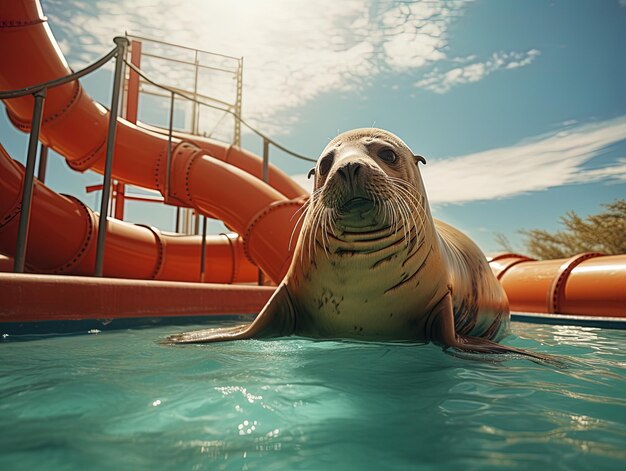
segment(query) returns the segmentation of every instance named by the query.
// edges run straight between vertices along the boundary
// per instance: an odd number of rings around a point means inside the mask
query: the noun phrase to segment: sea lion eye
[[[386,148],[378,152],[378,157],[382,159],[384,162],[389,163],[394,163],[397,159],[397,157],[395,153],[390,149]]]
[[[331,152],[325,156],[320,160],[319,165],[319,171],[321,176],[323,176],[327,174],[330,170],[332,166],[334,159],[334,152]]]

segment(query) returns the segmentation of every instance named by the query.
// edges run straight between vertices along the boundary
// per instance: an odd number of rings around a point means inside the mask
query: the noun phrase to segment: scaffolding
[[[156,80],[186,99],[180,99],[176,102],[173,94],[160,88],[128,68],[125,77],[122,99],[122,109],[127,120],[136,123],[140,114],[140,101],[145,103],[147,110],[169,107],[173,130],[217,140],[237,146],[241,146],[241,126],[243,59],[179,45],[126,33],[129,44],[126,61],[146,72]],[[200,216],[191,208],[177,208],[175,228],[177,233],[200,234]],[[116,217],[123,218],[125,193],[124,186],[118,183],[116,187]],[[166,113],[149,114],[145,112],[140,115],[142,122],[167,128],[167,124],[161,121]],[[215,108],[200,105],[199,102],[214,104]]]

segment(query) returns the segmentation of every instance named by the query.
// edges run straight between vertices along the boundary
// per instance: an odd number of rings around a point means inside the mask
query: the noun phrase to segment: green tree
[[[582,252],[599,252],[607,254],[626,254],[626,199],[616,199],[615,201],[601,205],[607,209],[596,214],[590,215],[583,219],[573,211],[570,211],[560,218],[560,222],[566,228],[552,233],[546,230],[534,229],[520,231],[524,238],[525,253],[539,259],[552,259],[569,257]],[[500,234],[495,239],[505,250],[510,251],[510,245],[505,247],[506,237]]]

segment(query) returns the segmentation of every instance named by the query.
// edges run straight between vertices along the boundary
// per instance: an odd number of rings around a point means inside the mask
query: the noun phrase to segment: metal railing
[[[178,80],[185,81],[185,70],[192,73],[187,79],[191,79],[191,86],[186,89],[176,88],[191,97],[213,102],[234,111],[237,115],[241,115],[242,95],[243,58],[231,56],[179,45],[159,40],[133,35],[127,32],[126,37],[131,40],[130,51],[137,45],[140,52],[136,57],[138,61],[130,60],[135,66],[141,67],[139,61],[146,58],[153,67],[158,63],[162,65],[154,70],[163,72],[163,66],[174,72]],[[211,73],[211,79],[228,77],[236,84],[229,98],[220,99],[198,92],[202,85],[199,80],[200,74]],[[210,132],[200,132],[201,115],[199,105],[193,100],[185,102],[191,105],[190,134],[212,137],[217,130],[228,113],[221,113],[221,117],[214,123]],[[241,125],[238,119],[233,119],[233,145],[241,146]],[[153,90],[148,87],[143,87],[140,93],[158,97],[169,98],[169,93],[160,93],[161,89]],[[169,74],[166,81],[173,88]],[[139,80],[139,87],[147,82]],[[154,52],[146,52],[146,46]]]
[[[96,256],[96,263],[94,276],[101,277],[103,273],[104,252],[111,181],[112,165],[121,83],[123,76],[124,59],[129,42],[125,37],[114,37],[116,47],[96,62],[75,73],[43,83],[11,91],[0,92],[0,99],[7,99],[33,95],[35,101],[31,123],[23,188],[17,240],[13,271],[17,273],[24,273],[34,180],[34,173],[36,154],[47,90],[76,80],[102,67],[116,56],[113,89],[111,103],[109,125],[106,144],[105,171],[103,181]]]
[[[174,100],[174,96],[178,96],[182,98],[196,103],[203,106],[231,114],[248,129],[255,134],[263,139],[265,149],[265,141],[269,145],[273,146],[289,155],[302,160],[315,163],[316,160],[298,153],[294,152],[278,143],[262,132],[257,129],[247,122],[239,115],[230,109],[220,107],[197,98],[190,96],[186,93],[181,91],[176,88],[161,84],[151,79],[139,68],[127,61],[124,63],[147,82],[156,87],[164,90],[170,92],[170,130],[172,127],[172,109]]]
[[[316,162],[316,160],[294,152],[278,143],[246,122],[239,114],[230,109],[217,106],[187,94],[183,91],[159,83],[151,79],[140,69],[125,59],[129,42],[126,37],[114,37],[116,47],[94,63],[76,72],[50,81],[16,90],[0,91],[1,100],[33,95],[35,101],[33,112],[28,146],[17,241],[13,270],[16,274],[24,272],[33,188],[36,154],[47,90],[74,81],[99,69],[115,57],[114,79],[106,144],[105,164],[100,209],[95,271],[94,276],[101,277],[103,273],[104,254],[111,187],[113,158],[122,81],[124,76],[124,64],[152,85],[170,93],[170,101],[165,194],[169,196],[175,96],[179,96],[185,100],[190,100],[198,105],[215,109],[233,115],[235,119],[263,140],[263,159],[262,178],[267,184],[269,180],[269,154],[271,145],[291,156],[309,162]],[[204,280],[206,244],[206,217],[203,218],[200,280]],[[45,161],[47,157],[47,148],[42,147],[39,174],[40,178],[45,176]],[[264,280],[260,271],[259,284]]]

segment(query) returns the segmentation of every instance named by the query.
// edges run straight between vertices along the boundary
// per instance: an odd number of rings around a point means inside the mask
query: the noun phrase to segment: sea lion
[[[295,249],[290,269],[270,300],[251,324],[230,328],[209,329],[173,335],[168,338],[167,343],[195,343],[294,335],[317,338],[350,338],[362,340],[432,342],[459,352],[486,353],[517,353],[535,360],[550,360],[547,356],[494,343],[507,332],[510,316],[506,293],[491,271],[484,255],[475,243],[457,229],[432,218],[418,164],[426,160],[414,154],[400,138],[385,130],[366,128],[340,134],[328,144],[309,176],[315,175],[315,186],[303,215],[304,221]]]

